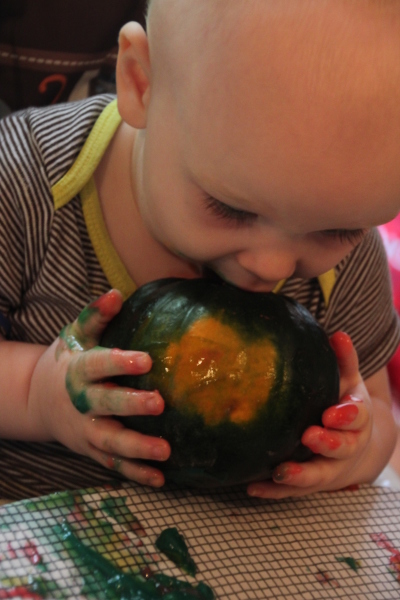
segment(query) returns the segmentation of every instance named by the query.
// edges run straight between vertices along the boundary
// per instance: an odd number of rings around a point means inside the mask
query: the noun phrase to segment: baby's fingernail
[[[162,411],[162,407],[163,403],[161,398],[157,395],[151,395],[146,399],[145,404],[145,408],[148,413],[153,413],[158,414]]]
[[[248,495],[254,497],[259,497],[262,493],[262,489],[256,486],[252,486],[248,488]]]
[[[160,487],[163,485],[164,481],[162,476],[160,475],[153,475],[148,481],[148,485],[155,487]]]
[[[106,316],[114,313],[116,308],[121,302],[120,294],[116,290],[112,289],[107,292],[92,302],[87,306],[91,309],[95,309],[99,310],[102,315]]]
[[[157,445],[152,447],[151,452],[151,456],[156,460],[162,460],[160,461],[166,460],[169,456],[169,449],[163,444],[161,445]]]
[[[349,394],[348,394],[342,397],[342,403],[344,404],[348,402],[359,403],[363,402],[364,401],[360,398],[356,396]]]
[[[148,371],[151,366],[151,359],[149,355],[144,353],[141,353],[134,357],[134,358],[131,363],[137,368],[139,368]]]
[[[273,473],[273,480],[278,483],[283,482],[287,482],[295,476],[299,474],[303,471],[303,467],[297,463],[287,463],[277,466]]]

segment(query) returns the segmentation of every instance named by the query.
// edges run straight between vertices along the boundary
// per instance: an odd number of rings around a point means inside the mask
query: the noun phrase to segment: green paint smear
[[[110,496],[102,501],[99,508],[118,523],[118,524],[129,527],[130,530],[135,532],[138,536],[142,537],[146,536],[146,532],[140,523],[138,519],[129,509],[126,505],[127,497],[114,497]]]
[[[75,334],[71,333],[72,325],[66,325],[60,332],[59,336],[65,343],[68,348],[72,351],[83,351],[84,349],[81,342],[76,338]],[[57,353],[56,357],[58,361],[59,353]]]
[[[342,557],[336,557],[337,562],[343,562],[347,564],[352,570],[357,571],[361,567],[361,563],[359,560],[355,559],[352,557],[344,557],[340,556]]]
[[[164,530],[157,539],[155,545],[163,553],[178,566],[189,575],[193,576],[197,573],[197,568],[192,558],[190,557],[188,549],[183,536],[178,531],[175,527],[172,527]]]
[[[66,378],[66,388],[72,402],[75,407],[81,414],[85,414],[89,411],[91,407],[87,397],[87,393],[85,389],[78,392],[76,391],[70,375],[71,374],[67,373]]]
[[[56,535],[63,541],[64,548],[77,566],[82,567],[82,575],[85,583],[82,593],[92,598],[99,600],[99,590],[103,591],[103,597],[107,600],[156,600],[160,598],[167,600],[214,600],[214,593],[207,585],[201,582],[195,587],[186,582],[161,574],[151,574],[146,578],[142,576],[124,572],[106,559],[100,554],[80,541],[66,521],[54,528]]]
[[[7,588],[15,588],[24,587],[26,590],[43,598],[66,598],[64,593],[55,581],[48,581],[40,577],[30,576],[26,577],[20,577],[2,578],[0,581],[3,586]]]
[[[90,304],[86,306],[82,309],[82,310],[77,318],[77,320],[78,324],[82,327],[84,327],[91,318],[97,313],[99,313],[99,309]]]
[[[24,501],[24,508],[30,512],[37,511],[52,510],[56,508],[64,508],[69,509],[73,507],[77,502],[77,496],[68,491],[63,492],[58,492],[54,493],[43,499],[35,500],[28,500]]]

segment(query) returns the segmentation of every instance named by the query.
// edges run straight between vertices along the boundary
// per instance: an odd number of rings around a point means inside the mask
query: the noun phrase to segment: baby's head
[[[398,0],[151,0],[148,22],[149,51],[144,33],[131,24],[122,30],[118,75],[118,92],[121,115],[129,124],[142,130],[137,139],[136,167],[140,181],[138,197],[144,219],[153,235],[163,244],[191,260],[207,264],[233,282],[252,289],[270,289],[278,280],[293,274],[306,278],[323,272],[335,265],[361,237],[364,230],[393,218],[400,209],[400,7]]]

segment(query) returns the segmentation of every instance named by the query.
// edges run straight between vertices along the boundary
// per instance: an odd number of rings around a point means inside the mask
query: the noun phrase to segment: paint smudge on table
[[[334,588],[340,587],[340,583],[333,577],[332,577],[328,571],[318,568],[316,573],[315,576],[318,582],[322,584],[323,586],[336,587]]]
[[[388,569],[400,584],[400,551],[392,545],[392,543],[387,536],[383,533],[379,533],[377,534],[371,534],[371,539],[381,548],[387,550],[390,554],[389,565]]]
[[[75,597],[97,600],[117,600],[131,598],[150,600],[167,597],[171,600],[213,600],[215,596],[211,588],[201,581],[190,582],[160,571],[161,558],[154,544],[155,535],[149,536],[146,529],[126,504],[129,497],[115,493],[112,487],[109,491],[100,493],[91,489],[80,492],[65,492],[24,502],[24,511],[14,514],[15,522],[24,525],[17,541],[13,536],[0,552],[0,598],[28,598],[34,600],[43,598],[64,599]],[[60,575],[60,570],[66,573],[65,578]]]
[[[185,572],[193,577],[197,572],[197,567],[190,555],[184,538],[175,527],[164,529],[155,541],[156,547]]]
[[[8,589],[0,589],[0,598],[1,600],[9,598],[21,598],[33,600],[40,600],[44,598],[67,598],[56,582],[52,581],[47,581],[41,577],[26,576],[24,577],[15,577],[7,579],[1,579],[1,584]]]
[[[349,566],[353,571],[357,572],[361,567],[361,561],[349,556],[336,556],[336,560],[339,562],[343,562]]]
[[[65,521],[57,527],[56,532],[64,542],[64,546],[70,555],[83,569],[85,585],[82,591],[90,597],[94,597],[100,583],[102,588],[107,590],[107,598],[114,600],[121,598],[139,598],[143,600],[151,600],[168,596],[169,600],[191,599],[196,600],[212,600],[214,596],[210,588],[201,582],[195,587],[188,583],[173,577],[154,572],[148,567],[137,574],[123,571],[87,545],[80,541],[70,526]]]

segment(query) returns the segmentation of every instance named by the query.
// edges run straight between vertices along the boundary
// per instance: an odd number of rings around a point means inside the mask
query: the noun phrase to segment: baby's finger
[[[274,482],[290,487],[291,489],[296,488],[304,491],[306,488],[310,494],[314,489],[325,490],[335,489],[335,481],[343,468],[340,462],[335,460],[328,460],[325,458],[314,457],[313,459],[301,464],[288,462],[280,465],[274,470],[273,477]]]
[[[88,438],[91,445],[104,453],[114,456],[118,456],[123,459],[137,460],[138,459],[164,461],[169,458],[171,450],[168,442],[161,438],[148,436],[126,428],[121,422],[105,418],[96,418],[92,420],[91,429],[88,433]]]
[[[115,470],[123,475],[128,479],[135,481],[142,485],[148,485],[154,487],[161,487],[165,482],[164,475],[158,470],[141,462],[122,458],[114,455],[105,453],[95,448],[92,448],[89,453],[90,457],[104,466],[111,470]]]
[[[152,363],[150,356],[146,353],[138,351],[128,351],[117,349],[109,349],[101,347],[95,347],[90,350],[75,356],[74,359],[70,362],[69,371],[74,374],[75,378],[85,382],[93,382],[106,379],[120,375],[139,375],[147,372],[151,369]]]
[[[288,462],[278,466],[274,471],[272,480],[250,483],[247,488],[247,493],[251,496],[267,499],[280,499],[293,496],[299,496],[307,493],[303,487],[297,485],[297,482],[302,480],[304,465],[293,462]]]
[[[60,338],[71,351],[80,351],[89,349],[95,346],[98,342],[101,335],[109,321],[120,311],[123,301],[122,294],[117,290],[113,289],[102,296],[85,307],[74,322],[64,327],[60,334]]]
[[[322,416],[322,421],[324,426],[331,429],[335,429],[355,431],[362,429],[367,426],[369,419],[369,412],[363,400],[350,395],[346,395],[342,399],[341,403],[333,406],[325,410]]]
[[[359,431],[343,431],[327,429],[317,426],[313,426],[308,428],[302,437],[302,444],[307,447],[315,454],[321,455],[327,458],[333,458],[338,460],[350,458],[358,449],[359,440],[361,435]]]
[[[121,309],[123,301],[122,295],[117,289],[112,289],[104,294],[84,308],[76,320],[77,331],[81,334],[84,339],[88,338],[97,340],[109,322]]]
[[[158,391],[145,391],[135,390],[110,383],[92,385],[88,387],[84,396],[87,409],[83,412],[90,412],[96,415],[109,416],[109,415],[122,416],[147,415],[158,415],[162,413],[164,409],[164,402]],[[82,412],[74,402],[75,397],[72,393],[72,400],[77,409]]]
[[[66,389],[73,404],[82,413],[91,412],[103,415],[112,414],[120,415],[139,414],[160,414],[164,408],[164,402],[156,391],[141,392],[107,382],[98,384],[95,379],[104,380],[115,375],[128,374],[139,374],[147,371],[151,360],[148,355],[136,352],[125,352],[118,350],[97,349],[76,355],[76,360],[71,361],[68,367],[66,377]]]

